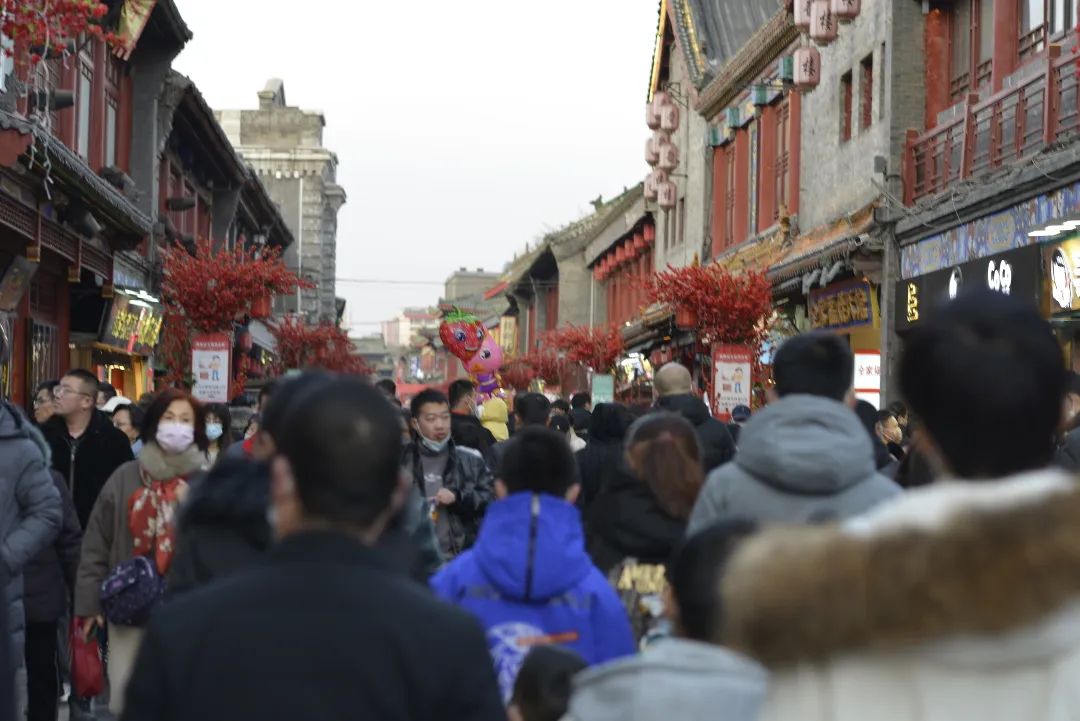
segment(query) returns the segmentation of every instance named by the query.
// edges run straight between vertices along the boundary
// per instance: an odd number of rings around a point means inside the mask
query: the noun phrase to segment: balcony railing
[[[1080,95],[1077,76],[1080,71],[1080,57],[1074,55],[1062,56],[1060,46],[1052,45],[1048,49],[1043,70],[984,100],[972,93],[965,102],[962,115],[921,135],[914,131],[908,131],[904,163],[905,203],[909,205],[945,190],[962,179],[981,176],[1003,166],[1027,159],[1048,145],[1065,140],[1080,133]]]

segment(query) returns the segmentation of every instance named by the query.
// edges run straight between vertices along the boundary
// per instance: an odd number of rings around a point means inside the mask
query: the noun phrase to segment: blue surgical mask
[[[441,454],[448,446],[451,439],[449,435],[444,440],[440,442],[429,439],[418,433],[422,445],[425,449],[434,454]]]
[[[209,440],[214,441],[218,440],[223,434],[223,427],[221,423],[208,423],[206,426],[206,433]]]

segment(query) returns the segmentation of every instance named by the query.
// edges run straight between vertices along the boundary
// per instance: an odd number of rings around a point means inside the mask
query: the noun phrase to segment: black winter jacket
[[[659,409],[680,414],[694,425],[701,444],[706,474],[733,459],[735,455],[735,445],[728,427],[711,416],[705,403],[691,394],[661,397],[655,406]]]
[[[636,478],[620,462],[617,472],[610,475],[600,493],[589,508],[586,523],[589,553],[594,563],[605,575],[625,558],[634,558],[644,563],[667,564],[685,535],[687,521],[674,518],[661,509],[647,483]]]
[[[54,417],[40,427],[51,449],[53,468],[62,475],[72,493],[80,525],[85,529],[98,496],[106,481],[119,466],[134,459],[129,440],[125,434],[114,427],[105,414],[95,410],[89,426],[83,436],[73,445],[68,434],[64,418]]]
[[[202,721],[330,719],[362,719],[373,721],[502,721],[506,718],[483,630],[468,614],[436,600],[429,590],[418,585],[381,552],[344,535],[330,532],[294,535],[272,548],[265,563],[167,603],[156,611],[144,635],[128,687],[122,721]]]
[[[483,426],[480,420],[474,416],[454,413],[451,417],[451,433],[453,441],[457,446],[471,448],[481,453],[490,468],[494,463],[492,448],[497,442],[491,432]]]
[[[27,564],[24,570],[24,607],[27,623],[45,623],[54,622],[64,616],[75,588],[75,578],[80,558],[82,532],[71,495],[61,475],[55,471],[49,471],[60,497],[63,509],[63,519],[61,529],[54,543],[44,549]]]
[[[209,473],[192,483],[191,491],[181,511],[176,546],[168,577],[170,595],[181,593],[250,566],[262,559],[272,542],[272,532],[267,518],[269,503],[269,477],[267,466],[253,461],[223,458]]]
[[[610,478],[619,472],[623,462],[624,444],[623,439],[592,439],[586,447],[575,454],[578,466],[581,486],[578,504],[584,513],[600,494]]]
[[[481,520],[488,504],[494,500],[494,482],[492,474],[481,454],[471,449],[458,447],[451,440],[447,465],[444,475],[444,487],[453,492],[456,497],[455,503],[447,507],[454,550],[458,552],[468,549],[475,542]],[[414,442],[404,448],[402,466],[410,476],[422,499],[424,488],[424,473],[418,445]]]

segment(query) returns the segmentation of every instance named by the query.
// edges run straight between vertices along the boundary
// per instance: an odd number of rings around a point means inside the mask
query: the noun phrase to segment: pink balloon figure
[[[503,395],[497,372],[503,363],[503,353],[501,348],[491,335],[486,334],[479,350],[469,361],[466,367],[477,385],[477,389],[481,402],[492,397]]]

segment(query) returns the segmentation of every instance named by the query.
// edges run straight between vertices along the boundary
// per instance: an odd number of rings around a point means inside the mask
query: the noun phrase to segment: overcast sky
[[[644,111],[659,0],[558,0],[461,3],[439,0],[178,0],[178,6],[195,36],[175,63],[179,71],[191,76],[215,109],[256,108],[256,93],[271,76],[284,79],[288,104],[325,112],[324,144],[339,155],[338,181],[349,195],[339,216],[337,274],[339,278],[442,281],[459,266],[497,270],[542,234],[584,215],[598,194],[609,198],[645,178],[643,147],[648,134]],[[402,307],[435,303],[442,286],[338,283],[337,294],[348,299],[346,318],[354,336],[378,332],[377,322],[395,316]]]

